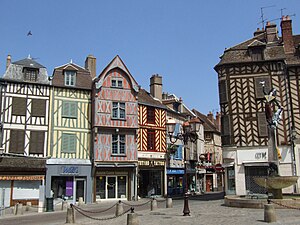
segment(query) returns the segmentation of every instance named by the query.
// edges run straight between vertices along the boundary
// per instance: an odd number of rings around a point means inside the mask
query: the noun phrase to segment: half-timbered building
[[[21,201],[24,205],[28,200],[34,204],[38,204],[40,186],[44,184],[46,172],[46,158],[49,114],[48,113],[50,90],[48,76],[46,68],[29,57],[15,62],[11,63],[11,57],[8,55],[6,71],[1,81],[0,107],[1,111],[0,122],[1,126],[0,135],[0,187],[5,190],[4,199],[4,206],[11,206]]]
[[[93,136],[93,149],[94,169],[93,173],[94,179],[94,201],[114,199],[129,199],[127,200],[137,199],[137,162],[138,158],[137,151],[138,111],[138,103],[137,96],[139,92],[139,88],[137,83],[119,56],[116,56],[107,66],[94,81],[92,98],[93,120],[92,128]]]
[[[277,92],[276,99],[283,108],[282,119],[278,124],[276,138],[281,158],[279,164],[279,175],[299,175],[299,154],[296,134],[300,133],[299,94],[300,64],[299,52],[300,36],[292,34],[292,20],[287,16],[283,16],[281,22],[281,33],[282,37],[278,37],[276,24],[267,23],[265,29],[256,31],[252,38],[225,50],[220,62],[214,67],[218,74],[219,86],[219,96],[221,111],[223,158],[226,169],[226,193],[242,195],[248,190],[257,193],[265,193],[265,189],[257,185],[253,180],[254,176],[267,177],[268,163],[268,132],[265,114],[265,95],[262,87],[263,83],[267,92],[274,88]],[[286,192],[299,191],[296,187],[282,190]],[[276,106],[271,110],[277,111]]]
[[[85,68],[82,67],[72,62],[56,67],[51,78],[52,85],[50,99],[50,106],[49,141],[47,156],[48,156],[47,163],[46,197],[50,197],[53,194],[54,199],[61,198],[67,199],[68,201],[75,202],[79,201],[80,196],[84,202],[88,203],[92,201],[92,182],[91,169],[92,167],[91,160],[91,94],[92,80],[95,75],[96,67],[96,59],[90,55],[86,58]]]

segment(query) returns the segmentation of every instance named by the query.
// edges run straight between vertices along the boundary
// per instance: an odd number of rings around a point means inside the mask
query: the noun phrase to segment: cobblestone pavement
[[[224,200],[213,200],[209,201],[193,200],[189,200],[189,207],[192,215],[184,217],[182,212],[183,208],[183,199],[173,200],[173,208],[165,208],[165,202],[158,202],[158,208],[154,211],[150,211],[150,203],[135,208],[135,213],[138,215],[139,225],[188,225],[192,224],[203,225],[230,225],[239,224],[237,225],[249,224],[253,225],[268,224],[264,222],[264,209],[235,208],[223,206]],[[44,224],[51,225],[60,225],[65,224],[66,218],[66,211],[55,211],[57,212],[39,213],[40,214],[32,212],[22,216],[14,216],[10,215],[0,218],[0,224],[9,224],[13,225],[20,224],[35,224],[40,225]],[[271,225],[283,224],[290,224],[295,225],[300,224],[300,210],[288,209],[276,209],[277,221]],[[76,224],[85,225],[97,225],[101,224],[110,225],[127,225],[127,214],[110,220],[95,220],[82,216],[76,211]],[[103,203],[86,205],[81,207],[87,210],[93,211],[106,209],[113,205],[114,202]],[[114,217],[115,213],[115,207],[103,213],[99,214],[87,214],[92,217],[97,218],[105,218]],[[138,204],[147,203],[148,199],[144,199],[137,202],[127,202],[130,204]],[[124,205],[124,211],[130,208],[130,206]]]

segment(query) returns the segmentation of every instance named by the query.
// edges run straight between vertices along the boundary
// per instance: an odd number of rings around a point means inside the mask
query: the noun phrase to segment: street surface
[[[235,208],[223,206],[223,199],[219,199],[212,197],[215,195],[211,194],[197,197],[192,197],[189,201],[189,207],[191,212],[191,216],[184,217],[182,213],[183,207],[183,199],[173,199],[173,208],[165,208],[166,202],[158,202],[158,209],[154,211],[150,211],[150,201],[148,204],[149,199],[143,199],[136,202],[126,202],[124,203],[139,205],[147,203],[141,206],[135,207],[135,213],[137,213],[140,225],[189,225],[193,224],[202,225],[231,225],[235,224],[239,225],[248,224],[255,225],[268,224],[264,222],[264,209]],[[37,213],[34,209],[21,215],[16,216],[8,213],[4,216],[0,217],[0,225],[63,225],[66,221],[66,210],[61,212],[61,206],[57,205],[54,212],[49,212]],[[113,219],[104,220],[102,219],[114,217],[116,207],[114,207],[106,212],[98,213],[83,213],[95,219],[93,219],[83,216],[76,211],[76,224],[87,225],[97,225],[101,224],[110,225],[127,225],[127,214]],[[271,225],[284,224],[291,224],[293,225],[300,224],[300,211],[293,209],[276,209],[277,221]],[[81,206],[79,207],[92,212],[99,211],[97,212],[103,211],[114,205],[118,201],[113,201],[109,202],[103,202],[96,204],[92,204]],[[131,208],[125,204],[124,204],[124,212]]]

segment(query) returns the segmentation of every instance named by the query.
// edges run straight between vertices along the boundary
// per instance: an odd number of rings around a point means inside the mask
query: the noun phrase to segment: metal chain
[[[91,211],[83,209],[79,207],[72,205],[75,207],[79,210],[86,213],[102,213],[107,211],[111,209],[118,204],[116,202],[115,204],[108,208],[100,211]]]
[[[73,205],[70,206],[72,207],[78,212],[82,215],[88,218],[93,220],[102,221],[114,219],[118,217],[122,216],[130,211],[132,211],[132,208],[131,208],[119,215],[116,215],[112,217],[102,218],[98,218],[92,217],[83,213],[83,212],[79,210],[79,208]]]
[[[121,201],[124,205],[132,207],[138,207],[143,206],[149,203],[150,202],[152,201],[150,200],[144,203],[138,204],[131,204]]]
[[[280,206],[290,209],[300,210],[300,208],[290,206],[284,205],[280,203],[273,201],[269,199],[269,201]]]

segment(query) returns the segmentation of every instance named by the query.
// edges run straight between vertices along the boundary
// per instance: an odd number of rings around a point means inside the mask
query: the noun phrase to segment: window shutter
[[[178,123],[175,124],[174,135],[176,136],[179,132],[180,128],[180,124]]]
[[[264,112],[259,112],[257,115],[258,128],[259,136],[262,137],[267,137],[268,135],[268,129],[267,124],[266,117]]]
[[[256,77],[255,80],[255,92],[256,98],[264,98],[263,88],[261,84],[259,83],[265,81],[265,91],[268,92],[270,91],[271,87],[271,82],[269,77],[268,76],[265,76],[261,77]]]
[[[182,158],[183,160],[182,151],[182,147],[184,146],[180,145],[179,145],[177,149],[177,158],[181,160]]]
[[[26,98],[13,97],[12,102],[12,115],[23,116],[27,115],[26,114],[26,108],[27,110],[26,102]]]
[[[76,135],[69,135],[69,152],[76,152]]]
[[[78,118],[77,117],[77,103],[75,102],[71,102],[69,108],[70,106],[70,117]]]
[[[37,117],[45,117],[46,113],[46,100],[42,99],[32,99],[31,110],[31,115]]]
[[[219,98],[220,104],[225,103],[229,102],[228,101],[227,87],[227,83],[226,80],[223,80],[219,81]]]
[[[69,110],[70,112],[69,106],[69,102],[63,102],[62,116],[68,117],[69,115]]]
[[[9,152],[11,153],[22,154],[23,156],[24,152],[25,136],[25,131],[21,130],[11,130],[10,133],[10,145]]]
[[[30,138],[29,152],[32,154],[43,154],[44,152],[44,146],[45,132],[39,131],[31,131]]]

